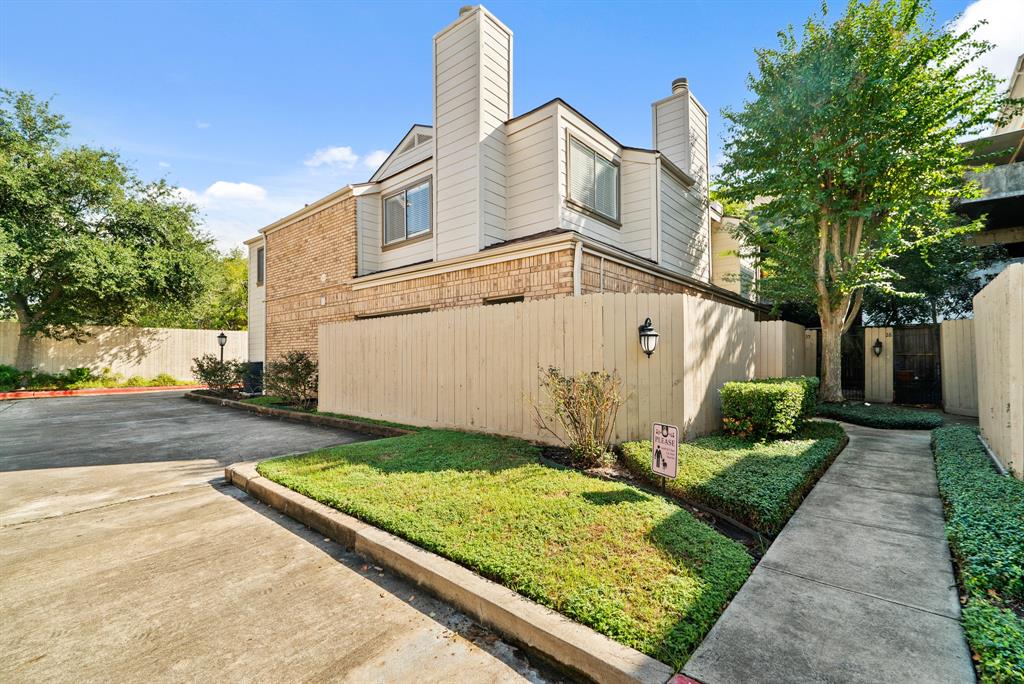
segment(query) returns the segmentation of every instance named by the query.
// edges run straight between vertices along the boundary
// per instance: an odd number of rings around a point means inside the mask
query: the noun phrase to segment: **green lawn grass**
[[[982,683],[1024,682],[1024,482],[997,473],[974,429],[964,426],[951,426],[932,431],[932,444],[940,493],[944,502],[946,535],[957,562],[958,575],[968,599],[963,611],[963,624],[967,638],[975,654],[975,661]]]
[[[780,531],[818,477],[828,466],[841,447],[845,433],[838,424],[819,421],[808,421],[791,438],[766,441],[722,435],[703,437],[679,446],[678,478],[665,481],[668,492],[713,508],[764,534],[773,535]],[[651,443],[647,441],[624,443],[621,448],[623,460],[628,469],[652,483],[661,481],[651,470]]]
[[[538,448],[519,440],[441,430],[427,430],[405,436],[340,446],[303,455],[265,461],[257,467],[260,474],[303,494],[398,535],[465,566],[614,639],[673,666],[680,667],[748,576],[753,561],[741,545],[728,539],[671,502],[621,483],[598,479],[541,460]]]
[[[934,412],[881,404],[849,403],[826,403],[817,405],[817,415],[855,424],[884,429],[934,429],[942,426],[944,422],[942,416]]]

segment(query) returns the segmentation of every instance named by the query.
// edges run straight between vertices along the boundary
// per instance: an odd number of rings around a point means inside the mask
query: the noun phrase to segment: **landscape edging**
[[[392,437],[410,434],[411,431],[400,428],[353,420],[313,413],[307,413],[242,402],[224,398],[189,392],[184,395],[186,399],[232,408],[244,410],[261,415],[265,415],[298,422],[355,431],[382,437]]]
[[[206,385],[193,385],[153,386],[131,387],[106,387],[54,390],[16,390],[4,392],[0,392],[0,401],[4,400],[80,396],[95,396],[125,394],[131,394],[205,389]]]
[[[664,684],[675,675],[671,667],[534,602],[453,562],[260,476],[254,462],[233,464],[225,468],[225,479],[252,496],[343,545],[425,588],[513,642],[521,645],[560,666],[598,682]]]

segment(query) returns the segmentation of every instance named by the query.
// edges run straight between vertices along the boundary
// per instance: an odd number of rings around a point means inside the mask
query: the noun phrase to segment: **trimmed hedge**
[[[668,493],[711,507],[767,535],[776,535],[799,505],[803,498],[838,453],[844,442],[845,432],[839,424],[821,421],[808,421],[792,438],[768,442],[723,435],[706,436],[679,445],[678,477],[664,482]],[[652,484],[658,484],[662,479],[651,471],[651,441],[624,442],[620,447],[622,462],[631,472]]]
[[[968,599],[963,611],[963,623],[968,640],[975,654],[975,662],[982,682],[1024,682],[1024,518],[1024,482],[1000,475],[993,466],[975,431],[967,426],[950,426],[932,431],[932,448],[935,457],[939,488],[946,514],[946,534],[957,562],[960,578]]]
[[[786,436],[796,431],[802,420],[803,385],[792,382],[764,383],[758,382],[726,382],[720,391],[722,406],[723,423],[729,433],[741,435],[752,434],[757,437]]]
[[[815,415],[817,404],[817,398],[820,385],[820,378],[813,376],[790,376],[792,377],[770,378],[765,378],[753,380],[750,382],[768,384],[795,383],[801,386],[803,393],[801,403],[801,417],[804,419],[810,419]]]
[[[817,405],[817,415],[860,425],[884,429],[932,429],[940,427],[944,424],[942,416],[936,413],[888,405],[853,403],[825,403]]]

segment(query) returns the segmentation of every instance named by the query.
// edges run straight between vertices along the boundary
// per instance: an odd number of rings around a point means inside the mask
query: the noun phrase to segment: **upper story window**
[[[569,142],[569,199],[584,208],[602,217],[618,222],[619,218],[619,166],[594,151],[571,136]]]
[[[265,247],[259,247],[256,251],[256,285],[261,287],[264,283],[265,275]]]
[[[420,181],[384,198],[384,246],[401,242],[408,239],[429,234],[431,230],[431,185],[429,180]]]

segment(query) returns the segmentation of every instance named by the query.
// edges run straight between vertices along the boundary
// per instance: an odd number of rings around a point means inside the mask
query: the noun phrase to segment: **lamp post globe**
[[[226,335],[223,331],[217,336],[217,340],[220,347],[220,361],[223,362],[224,354],[224,348],[228,339]]]
[[[654,353],[657,345],[659,334],[655,329],[649,316],[639,328],[639,336],[640,346],[648,358]]]

